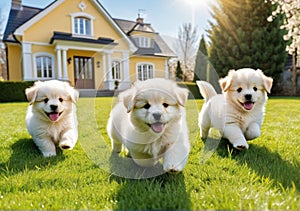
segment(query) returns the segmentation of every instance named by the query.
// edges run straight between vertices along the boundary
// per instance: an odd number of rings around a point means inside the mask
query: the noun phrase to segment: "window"
[[[74,19],[74,33],[80,35],[89,35],[90,37],[91,33],[91,20],[85,17],[77,17],[75,18]]]
[[[44,55],[39,55],[35,57],[35,74],[37,78],[45,79],[52,78],[53,78],[54,63],[53,58],[52,56]]]
[[[82,36],[87,36],[91,37],[94,36],[94,31],[93,26],[95,18],[91,15],[87,13],[83,12],[76,12],[70,14],[72,27],[72,31],[73,35]]]
[[[137,43],[138,47],[145,48],[150,48],[151,46],[151,38],[148,37],[138,36],[134,39],[136,40],[136,45]]]
[[[121,80],[121,62],[119,61],[113,61],[112,64],[112,72],[111,70],[112,75],[112,79],[117,80]]]
[[[154,77],[154,68],[152,64],[140,64],[137,66],[137,70],[138,80],[142,80],[141,81],[149,79]]]

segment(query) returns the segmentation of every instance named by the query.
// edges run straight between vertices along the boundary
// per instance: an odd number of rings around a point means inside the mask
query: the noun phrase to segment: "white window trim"
[[[150,48],[151,46],[151,39],[150,37],[142,36],[137,36],[138,44],[139,47],[142,48]]]
[[[115,80],[121,81],[123,77],[123,69],[122,60],[120,59],[114,59],[112,62],[112,69],[114,66],[114,62],[119,62],[120,66],[119,65],[120,71],[120,78],[119,79],[115,79],[115,74],[114,76],[112,75],[112,79]],[[113,73],[111,69],[111,74]]]
[[[138,67],[141,65],[147,65],[147,66],[151,65],[153,67],[152,74],[154,79],[155,77],[155,67],[154,63],[144,62],[139,62],[138,64],[137,62],[136,69],[136,79],[139,80],[140,80],[138,76]],[[147,77],[147,79],[142,78],[142,80],[146,80],[151,78]]]
[[[33,54],[33,59],[34,77],[35,79],[39,79],[44,80],[51,79],[55,78],[55,56],[52,54],[45,52],[41,52]],[[36,61],[37,63],[36,58],[41,56],[46,56],[51,58],[52,62],[51,67],[52,65],[52,77],[38,77],[37,74],[37,68]]]
[[[92,16],[92,15],[82,12],[76,12],[78,13],[74,13],[70,14],[71,18],[72,34],[73,36],[82,37],[94,37],[94,23],[95,17]],[[84,35],[75,33],[75,18],[77,18],[78,17],[82,17],[86,18],[90,20],[90,26],[91,34],[89,35]]]

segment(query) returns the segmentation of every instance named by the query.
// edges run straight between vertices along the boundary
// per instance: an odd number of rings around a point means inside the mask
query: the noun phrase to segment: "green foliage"
[[[176,80],[182,81],[183,79],[183,71],[182,70],[180,61],[177,61],[176,74],[175,72],[176,78]]]
[[[27,101],[25,94],[25,89],[33,85],[34,82],[30,81],[15,82],[9,81],[0,81],[0,102],[18,102]]]
[[[300,142],[299,138],[300,124],[299,98],[272,98],[267,102],[266,114],[262,128],[262,136],[250,142],[249,151],[238,152],[232,149],[225,140],[221,140],[217,149],[206,162],[201,162],[205,143],[199,139],[199,130],[197,124],[198,112],[204,100],[189,100],[186,105],[190,139],[193,145],[188,162],[183,172],[179,174],[164,174],[153,178],[138,180],[117,177],[112,172],[102,168],[103,163],[111,158],[106,156],[111,156],[109,141],[105,128],[110,110],[115,101],[111,98],[80,98],[77,104],[79,121],[79,141],[73,150],[61,152],[54,158],[43,158],[35,146],[25,127],[25,114],[28,103],[0,103],[0,210],[168,210],[300,210],[300,158],[299,151]],[[99,164],[92,159],[90,154],[92,150],[99,159]],[[88,136],[95,132],[106,141]],[[95,147],[85,148],[88,143],[95,142]],[[107,150],[97,147],[102,144],[106,145]],[[92,113],[93,118],[86,118],[87,113]],[[114,164],[107,162],[108,167]]]
[[[204,36],[202,36],[196,58],[196,62],[194,72],[194,77],[193,81],[195,82],[198,80],[204,80],[209,81],[209,75],[207,74],[208,62],[208,58],[206,40],[205,42]]]
[[[276,78],[282,72],[287,56],[285,49],[286,47],[286,43],[282,38],[285,32],[279,28],[282,22],[282,17],[278,17],[271,23],[267,21],[267,19],[274,8],[269,2],[265,4],[265,0],[259,0],[255,1],[251,0],[234,0],[230,1],[224,0],[218,0],[220,6],[215,6],[213,9],[213,16],[216,22],[211,22],[211,29],[209,33],[211,41],[210,56],[210,61],[221,77],[227,75],[229,69],[237,69],[245,67],[258,68],[263,70],[266,75]]]

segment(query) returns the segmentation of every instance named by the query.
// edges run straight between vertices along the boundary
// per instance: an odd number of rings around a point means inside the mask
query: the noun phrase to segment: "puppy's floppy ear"
[[[134,97],[135,99],[136,89],[133,87],[129,89],[121,93],[120,92],[119,99],[119,100],[123,102],[124,105],[127,110],[128,113],[132,111],[134,107],[135,101]]]
[[[266,91],[269,93],[271,92],[272,85],[273,83],[273,79],[270,77],[265,76],[263,72],[261,71],[263,70],[258,69],[256,70],[263,80],[263,84]]]
[[[79,97],[79,92],[71,86],[68,82],[64,82],[65,84],[66,90],[69,95],[70,96],[73,103],[76,103]]]
[[[174,90],[176,98],[178,104],[184,107],[187,100],[188,100],[189,90],[185,88],[183,88],[176,86]]]
[[[26,88],[25,92],[27,100],[30,102],[31,105],[36,100],[39,88],[38,89],[39,85],[43,82],[38,81],[36,82],[35,82],[33,86],[29,88]]]
[[[232,83],[232,76],[235,72],[235,70],[230,70],[227,76],[226,77],[219,80],[219,83],[223,92],[227,92],[230,87]]]

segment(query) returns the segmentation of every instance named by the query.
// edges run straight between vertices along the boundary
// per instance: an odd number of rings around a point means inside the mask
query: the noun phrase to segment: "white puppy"
[[[30,103],[27,110],[26,117],[26,125],[28,130],[32,137],[34,142],[40,150],[44,157],[56,156],[56,144],[63,150],[70,150],[75,146],[78,137],[76,109],[75,102],[78,100],[79,94],[74,88],[70,86],[68,82],[64,82],[55,80],[50,81],[41,82],[39,81],[34,83],[34,86],[26,89],[26,94],[27,98]]]
[[[188,90],[183,88],[178,87],[176,83],[172,81],[163,79],[156,78],[140,82],[136,82],[133,87],[120,94],[119,101],[112,110],[108,121],[107,128],[108,134],[112,142],[113,151],[119,153],[124,143],[134,161],[139,165],[145,167],[149,167],[155,165],[161,157],[163,160],[163,169],[166,171],[182,171],[187,161],[190,150],[190,145],[188,137],[188,131],[184,106],[187,100],[188,94]]]
[[[199,120],[200,134],[203,139],[207,138],[210,128],[214,127],[220,131],[224,138],[228,139],[231,144],[236,148],[240,150],[248,149],[247,140],[251,140],[259,137],[261,133],[260,130],[262,124],[267,96],[267,92],[270,93],[273,81],[273,79],[265,76],[261,70],[255,70],[248,68],[236,70],[230,70],[228,76],[219,80],[223,93],[218,95],[214,89],[209,83],[202,81],[197,81],[200,92],[204,98],[205,102],[199,115]]]

